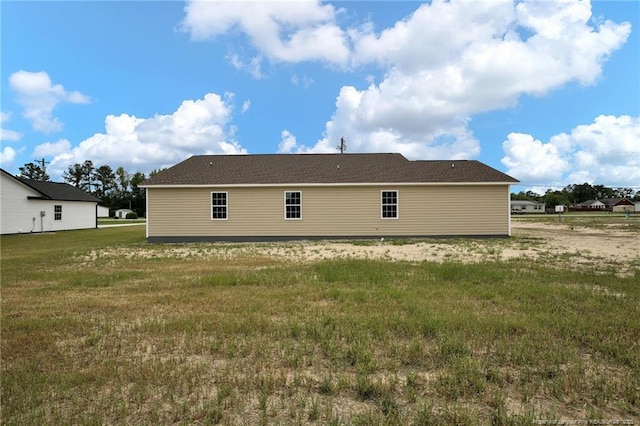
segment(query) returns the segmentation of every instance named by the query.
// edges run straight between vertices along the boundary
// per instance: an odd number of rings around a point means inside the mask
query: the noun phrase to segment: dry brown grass
[[[533,419],[640,420],[640,366],[637,309],[640,298],[640,273],[637,263],[620,276],[615,261],[570,269],[565,266],[583,255],[545,253],[544,238],[533,229],[510,240],[407,241],[372,245],[368,242],[331,243],[353,251],[380,247],[395,255],[412,246],[444,248],[456,247],[477,261],[468,263],[443,257],[440,262],[373,259],[345,256],[336,248],[326,250],[328,259],[310,257],[300,261],[302,245],[315,254],[322,244],[230,245],[226,244],[150,245],[143,242],[142,229],[123,229],[2,238],[2,422],[7,424],[130,423],[245,424],[530,424]],[[534,250],[538,256],[503,257],[504,250]]]

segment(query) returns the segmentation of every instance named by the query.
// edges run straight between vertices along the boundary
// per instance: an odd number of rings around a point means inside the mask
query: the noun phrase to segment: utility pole
[[[44,156],[41,160],[34,160],[34,162],[40,164],[44,175],[46,174],[46,164],[48,164],[51,162],[45,161],[45,160]]]
[[[340,142],[340,143],[337,147],[338,150],[340,150],[340,153],[343,154],[346,149],[346,143],[343,137],[341,137]]]

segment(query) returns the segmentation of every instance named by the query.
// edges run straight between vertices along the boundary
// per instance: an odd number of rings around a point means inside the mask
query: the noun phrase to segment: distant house
[[[545,203],[523,200],[511,200],[511,214],[545,214]]]
[[[606,199],[602,199],[601,202],[606,205],[606,209],[612,212],[635,212],[635,204],[631,201],[625,198],[608,198]]]
[[[129,209],[119,209],[115,211],[115,217],[118,218],[125,219],[128,213],[133,213],[133,210]]]
[[[97,207],[97,217],[102,218],[108,218],[109,216],[109,208],[105,206],[99,205]]]
[[[157,174],[140,185],[147,192],[147,238],[150,242],[243,240],[248,241],[291,239],[447,236],[508,236],[511,232],[510,222],[509,187],[518,180],[477,161],[454,160],[442,161],[411,161],[399,154],[337,154],[212,155],[194,156]]]
[[[588,200],[586,201],[576,205],[575,208],[577,210],[588,210],[603,211],[606,209],[606,205],[602,202],[598,200]]]
[[[0,168],[0,192],[1,206],[0,210],[1,234],[9,234],[97,228],[97,205],[99,201],[96,197],[66,183],[59,183],[29,180],[16,177]]]

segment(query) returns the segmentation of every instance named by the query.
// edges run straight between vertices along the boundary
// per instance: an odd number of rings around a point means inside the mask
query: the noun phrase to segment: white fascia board
[[[509,182],[392,182],[370,183],[293,183],[271,184],[202,184],[198,185],[190,184],[180,184],[152,185],[138,186],[146,189],[155,188],[231,188],[276,187],[330,187],[353,186],[371,186],[375,187],[382,186],[461,186],[502,185],[512,185],[515,183]]]

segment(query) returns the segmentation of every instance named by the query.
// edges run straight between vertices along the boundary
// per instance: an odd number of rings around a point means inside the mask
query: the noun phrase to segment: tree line
[[[77,163],[69,166],[62,176],[63,180],[73,186],[93,195],[101,200],[101,204],[112,210],[127,208],[132,210],[140,216],[145,215],[146,203],[146,192],[138,186],[148,177],[142,172],[131,173],[120,166],[114,170],[108,165],[94,166],[93,161],[87,160],[82,163]],[[29,163],[19,168],[19,177],[26,179],[42,181],[50,181],[50,176],[46,173],[46,169],[39,164]],[[154,175],[159,171],[153,170],[149,177]]]
[[[511,200],[523,200],[541,202],[545,203],[547,208],[552,208],[558,205],[567,205],[579,204],[588,200],[601,200],[607,198],[625,198],[632,201],[640,201],[640,191],[637,191],[632,188],[612,188],[602,185],[592,185],[588,183],[567,185],[562,190],[555,190],[549,189],[542,195],[529,190],[511,194]]]

